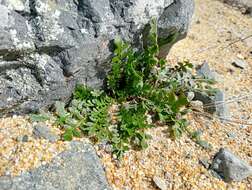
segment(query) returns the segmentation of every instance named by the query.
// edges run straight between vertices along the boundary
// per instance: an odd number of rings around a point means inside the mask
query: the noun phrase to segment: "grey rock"
[[[61,138],[57,135],[58,134],[53,133],[47,125],[41,123],[36,125],[35,125],[33,130],[33,134],[37,137],[39,138],[43,138],[49,140],[51,142],[55,142]]]
[[[17,141],[20,142],[28,142],[29,140],[29,139],[28,135],[25,135],[17,137]]]
[[[153,181],[157,187],[161,190],[167,190],[168,188],[167,189],[167,185],[165,181],[165,180],[157,176],[154,176],[153,179]]]
[[[217,78],[217,73],[211,70],[209,64],[206,62],[205,62],[197,68],[197,75],[198,75],[204,78],[212,80],[216,80],[218,77]]]
[[[239,128],[243,130],[248,128],[248,125],[240,125],[240,127]]]
[[[232,65],[239,68],[244,69],[248,67],[248,65],[244,60],[238,59],[234,61],[233,60]]]
[[[211,169],[215,171],[223,180],[227,182],[234,181],[241,181],[246,178],[252,175],[252,167],[228,150],[224,148],[221,148],[218,153],[214,156],[214,159],[211,165]]]
[[[231,139],[236,139],[237,136],[236,133],[235,133],[231,131],[229,131],[228,133],[227,131],[227,136]]]
[[[214,102],[215,100],[216,113],[219,118],[224,122],[227,120],[229,120],[231,116],[230,115],[229,108],[227,102],[225,98],[225,93],[223,91],[219,90],[218,90],[215,95]]]
[[[197,100],[203,102],[203,110],[211,114],[215,114],[224,122],[229,119],[230,119],[230,114],[228,106],[226,102],[225,95],[225,94],[223,91],[219,90],[218,89],[214,96],[209,96],[208,94],[201,92],[195,92],[195,95],[194,100],[197,101]]]
[[[85,144],[81,142],[72,142],[70,149],[62,153],[58,156],[50,163],[46,165],[40,167],[29,172],[26,172],[16,177],[12,177],[6,176],[0,177],[0,184],[1,190],[67,190],[109,190],[110,188],[107,182],[103,168],[95,151],[93,147],[89,144]]]
[[[68,0],[55,1],[45,0],[2,0],[0,3],[0,115],[12,113],[25,113],[37,111],[41,108],[47,108],[57,100],[67,101],[71,95],[73,89],[77,83],[82,83],[95,88],[102,88],[104,79],[111,66],[109,62],[113,54],[113,41],[117,35],[124,40],[128,41],[138,50],[142,49],[146,43],[145,31],[149,30],[149,24],[153,17],[157,17],[158,23],[159,44],[162,44],[160,56],[166,56],[172,44],[186,36],[187,31],[194,8],[193,0],[160,0],[156,1],[150,0],[80,0],[76,1]]]
[[[203,103],[203,107],[205,111],[210,113],[212,114],[216,112],[216,108],[214,104],[215,104],[214,99],[214,97],[208,95],[207,93],[197,91],[193,93],[195,94],[195,96],[193,100],[195,101],[199,101]]]

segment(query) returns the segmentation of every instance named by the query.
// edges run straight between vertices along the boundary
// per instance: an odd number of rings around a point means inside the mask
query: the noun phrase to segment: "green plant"
[[[93,90],[83,85],[78,85],[73,94],[73,98],[68,108],[61,102],[56,102],[55,123],[65,129],[63,140],[71,140],[75,137],[88,136],[95,142],[105,140],[112,145],[114,154],[118,157],[131,148],[146,148],[148,139],[151,137],[145,133],[146,129],[156,126],[156,124],[167,126],[170,136],[175,139],[182,136],[184,132],[188,133],[190,137],[200,144],[201,142],[198,134],[189,132],[187,128],[188,124],[185,115],[190,111],[189,106],[189,101],[185,93],[192,91],[203,91],[209,89],[210,82],[193,76],[191,71],[194,65],[187,61],[180,63],[174,67],[167,65],[165,60],[157,57],[159,51],[156,21],[153,19],[149,32],[147,45],[142,52],[136,51],[128,44],[119,39],[115,39],[115,47],[114,56],[111,61],[112,67],[111,71],[107,77],[106,91],[97,90]],[[111,110],[116,104],[117,110]],[[111,116],[112,114],[116,119]]]

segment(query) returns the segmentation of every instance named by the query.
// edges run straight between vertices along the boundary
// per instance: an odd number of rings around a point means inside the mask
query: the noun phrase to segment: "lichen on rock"
[[[25,113],[38,110],[39,108],[48,106],[56,100],[65,100],[69,98],[76,83],[84,83],[89,86],[96,88],[102,87],[104,79],[111,66],[109,62],[113,52],[112,50],[113,40],[118,36],[129,42],[135,47],[139,49],[143,48],[143,31],[149,24],[154,17],[158,22],[158,32],[163,45],[162,56],[166,56],[172,44],[185,36],[190,22],[194,7],[193,0],[160,0],[156,1],[148,0],[135,1],[131,0],[86,0],[71,1],[67,0],[57,1],[43,0],[2,0],[0,4],[0,84],[0,105],[1,115],[9,113]],[[176,32],[175,38],[169,39]]]

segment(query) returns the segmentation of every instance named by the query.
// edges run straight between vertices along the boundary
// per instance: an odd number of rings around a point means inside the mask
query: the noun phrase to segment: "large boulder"
[[[84,83],[90,87],[100,88],[106,75],[110,68],[109,61],[112,55],[113,47],[113,39],[118,36],[140,49],[143,45],[142,40],[152,18],[155,17],[158,21],[158,26],[159,40],[162,45],[162,56],[166,56],[171,45],[181,38],[185,37],[194,7],[193,0],[81,0],[62,0],[58,1],[46,0],[0,0],[0,115],[8,113],[27,113],[52,104],[56,100],[67,100],[70,96],[73,89],[76,83]]]
[[[8,176],[0,176],[0,189],[3,190],[78,190],[109,190],[111,189],[107,181],[103,167],[92,145],[79,142],[71,142],[69,151],[67,150],[56,157],[54,159],[51,163],[49,163],[31,171],[24,172],[19,176],[14,177]]]

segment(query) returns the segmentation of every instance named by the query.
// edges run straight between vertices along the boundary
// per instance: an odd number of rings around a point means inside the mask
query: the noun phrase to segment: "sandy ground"
[[[247,17],[225,5],[217,1],[211,0],[195,0],[196,4],[196,10],[189,33],[187,38],[177,43],[172,49],[167,60],[172,64],[180,60],[188,59],[195,64],[200,64],[206,60],[219,75],[219,81],[218,86],[225,91],[227,98],[231,100],[229,105],[232,118],[232,122],[224,124],[215,119],[211,120],[194,115],[190,115],[191,127],[195,129],[202,129],[203,133],[202,138],[212,144],[213,150],[204,150],[184,135],[180,140],[172,141],[163,128],[152,129],[148,131],[152,138],[147,149],[142,151],[131,151],[126,154],[120,162],[113,161],[110,154],[106,153],[103,149],[96,148],[99,155],[105,167],[107,178],[114,190],[153,190],[157,188],[153,182],[153,176],[158,177],[166,183],[167,189],[210,190],[222,190],[227,189],[238,190],[248,190],[252,189],[252,177],[240,182],[228,184],[216,178],[198,162],[201,159],[206,159],[210,161],[215,153],[222,147],[228,148],[252,165],[252,125],[244,125],[252,122],[252,38],[241,40],[252,34],[252,18]],[[67,147],[67,143],[60,141],[53,143],[43,140],[36,139],[32,137],[32,124],[28,122],[27,118],[18,117],[0,119],[0,175],[18,175],[22,172],[39,166],[48,162],[57,154],[62,151]],[[248,67],[242,70],[231,65],[232,61],[238,58],[244,60],[248,63]],[[29,135],[29,142],[23,142],[17,141],[17,138],[24,135]],[[228,137],[229,131],[234,134],[232,138]],[[62,133],[52,126],[51,126],[56,133]]]

